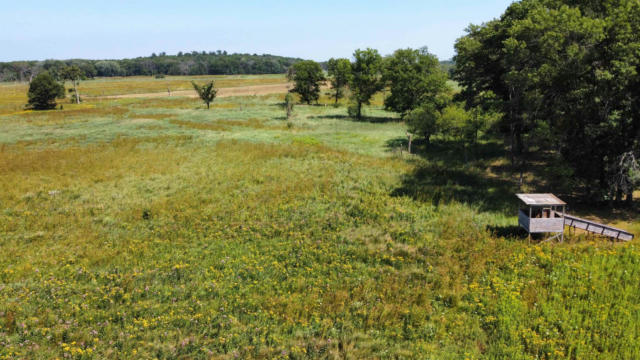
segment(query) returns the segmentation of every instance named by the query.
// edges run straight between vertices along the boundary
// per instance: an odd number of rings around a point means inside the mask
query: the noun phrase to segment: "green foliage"
[[[310,60],[304,60],[296,63],[292,66],[290,76],[291,80],[294,81],[294,88],[290,91],[296,93],[300,96],[300,100],[309,104],[313,101],[317,101],[320,95],[320,85],[325,79],[323,71],[320,65],[314,61]]]
[[[629,0],[606,2],[580,2],[560,0],[532,0],[512,3],[501,18],[479,26],[470,26],[467,35],[456,42],[456,77],[463,89],[462,96],[471,107],[480,104],[494,108],[503,114],[502,130],[510,139],[513,157],[519,157],[523,165],[528,155],[526,149],[536,146],[557,148],[573,169],[576,179],[583,181],[589,197],[601,199],[607,194],[616,168],[615,162],[621,154],[640,149],[640,119],[638,90],[640,79],[637,69],[640,62],[640,55],[636,50],[640,45],[640,2]],[[541,127],[549,128],[548,137],[539,137]],[[486,103],[487,94],[493,99]]]
[[[99,76],[111,77],[116,76],[121,76],[125,75],[125,72],[117,61],[97,61],[95,64],[96,69]]]
[[[425,102],[437,103],[439,97],[448,90],[446,73],[441,70],[438,59],[424,48],[419,50],[409,49],[397,49],[392,56],[385,59],[383,82],[389,86],[390,94],[385,100],[385,107],[389,110],[397,112],[403,117],[409,112]]]
[[[96,76],[106,77],[119,76],[151,76],[156,74],[173,75],[223,75],[246,74],[284,74],[289,67],[302,59],[263,54],[229,54],[225,51],[209,52],[198,52],[195,51],[177,55],[163,55],[152,57],[140,57],[133,59],[111,60],[86,60],[82,59],[60,60],[0,62],[0,81],[9,81],[13,80],[28,81],[30,76],[46,69],[55,78],[63,67],[70,66],[78,66],[86,78],[92,78]]]
[[[67,80],[74,81],[74,82],[84,78],[84,75],[82,71],[79,67],[75,65],[70,65],[72,66],[67,66],[60,69],[59,73],[62,79]]]
[[[198,85],[194,80],[192,83],[193,87],[202,101],[206,104],[208,110],[210,108],[210,104],[215,98],[217,94],[217,90],[214,86],[214,82],[213,80],[203,85]]]
[[[330,58],[327,64],[327,68],[333,92],[333,97],[335,100],[335,105],[344,95],[344,88],[348,85],[351,80],[351,63],[348,59],[342,58],[334,59],[336,58]]]
[[[65,97],[64,86],[54,80],[54,78],[46,71],[37,75],[30,84],[28,92],[28,106],[36,110],[46,110],[56,108],[56,99]]]
[[[381,80],[383,68],[382,62],[382,58],[377,50],[368,48],[364,50],[357,49],[354,53],[354,61],[351,65],[351,76],[350,89],[352,93],[352,98],[355,103],[356,107],[355,117],[360,120],[362,116],[362,104],[368,104],[373,95],[382,89],[383,85]]]
[[[439,121],[439,132],[446,136],[452,136],[461,139],[465,139],[467,134],[468,128],[470,126],[471,118],[470,114],[461,106],[452,102],[442,110]]]
[[[430,103],[425,103],[412,111],[406,116],[405,121],[407,124],[409,131],[423,138],[428,142],[432,135],[436,134],[441,129],[439,126],[439,121],[441,118],[441,114],[434,104]]]
[[[80,98],[77,87],[79,80],[84,78],[84,74],[82,70],[76,65],[71,65],[73,66],[68,66],[61,68],[60,73],[60,77],[64,80],[68,80],[72,81],[74,94],[73,98],[73,102],[80,103]]]
[[[284,98],[283,108],[285,109],[287,119],[290,119],[293,114],[293,111],[295,102],[294,97],[291,93],[287,93]]]

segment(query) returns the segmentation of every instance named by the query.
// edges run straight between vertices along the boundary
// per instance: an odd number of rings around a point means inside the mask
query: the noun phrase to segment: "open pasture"
[[[285,75],[229,75],[175,76],[167,76],[163,78],[157,78],[150,76],[116,77],[104,78],[80,81],[79,90],[82,98],[98,97],[148,93],[157,93],[168,94],[168,88],[173,92],[179,91],[194,90],[190,81],[202,82],[214,80],[217,88],[227,88],[244,86],[272,85],[286,83]],[[23,111],[27,100],[28,83],[5,83],[0,86],[0,115],[4,115]],[[69,89],[71,86],[68,81],[66,85]]]
[[[0,359],[203,358],[326,359],[397,358],[469,359],[491,358],[540,359],[640,358],[640,249],[636,243],[616,244],[583,236],[569,236],[566,244],[529,244],[515,228],[515,180],[500,172],[506,162],[502,147],[485,138],[468,161],[454,142],[436,138],[429,147],[416,147],[421,155],[404,155],[398,150],[405,145],[405,126],[394,114],[382,111],[380,94],[365,111],[365,121],[357,122],[347,117],[345,106],[333,107],[325,94],[315,106],[296,105],[289,121],[280,105],[285,94],[220,98],[206,111],[198,100],[186,97],[94,99],[79,105],[64,103],[64,110],[13,113],[11,106],[24,102],[25,85],[0,84],[0,190],[0,329]],[[100,81],[110,95],[162,91],[167,79],[130,79],[83,81],[80,88],[88,94],[102,95]],[[281,76],[229,77],[229,87],[284,81]],[[639,233],[640,222],[630,214],[619,214],[609,222]],[[174,80],[188,89],[191,77]]]

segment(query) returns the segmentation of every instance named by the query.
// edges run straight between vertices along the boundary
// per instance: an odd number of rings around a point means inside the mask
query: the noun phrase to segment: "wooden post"
[[[406,134],[408,138],[408,153],[411,154],[412,137],[412,134],[407,132],[406,133]]]
[[[528,232],[528,241],[530,244],[531,240],[531,228],[532,211],[532,206],[529,206],[529,223],[530,221]]]
[[[562,230],[561,238],[561,242],[565,241],[564,240],[564,230],[565,214],[564,216],[565,211],[565,207],[563,204],[562,208],[562,212],[561,215],[563,223]]]

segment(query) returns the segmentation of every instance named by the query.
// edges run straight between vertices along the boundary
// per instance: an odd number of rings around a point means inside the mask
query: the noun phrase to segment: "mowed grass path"
[[[397,358],[469,359],[482,358],[639,358],[640,247],[571,237],[566,244],[532,245],[506,230],[516,223],[501,192],[510,192],[509,184],[484,179],[482,154],[468,164],[461,164],[462,154],[447,157],[447,166],[436,152],[421,158],[397,154],[405,128],[394,115],[380,110],[381,96],[367,109],[368,121],[356,122],[346,117],[346,108],[321,105],[296,106],[294,119],[285,120],[281,95],[218,99],[208,112],[196,99],[172,98],[99,100],[76,106],[64,104],[64,110],[0,116],[0,334],[0,358],[71,359],[134,358],[150,359],[201,358],[326,359]],[[465,204],[448,195],[449,188],[465,194],[476,185],[483,191]],[[462,172],[474,181],[456,183],[453,175]]]

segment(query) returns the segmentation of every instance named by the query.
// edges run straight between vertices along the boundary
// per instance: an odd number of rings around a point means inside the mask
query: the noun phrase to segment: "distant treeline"
[[[0,63],[0,81],[29,81],[33,76],[42,71],[47,71],[56,77],[64,67],[75,65],[80,68],[85,78],[101,77],[150,75],[221,75],[244,74],[270,74],[285,73],[290,66],[301,59],[264,54],[229,54],[225,51],[212,52],[196,51],[185,53],[180,52],[176,55],[154,54],[148,57],[140,57],[132,59],[110,60],[89,60],[81,59],[59,60],[29,61],[20,61]]]
[[[180,52],[176,55],[156,54],[146,57],[116,60],[90,60],[82,59],[0,62],[0,81],[29,81],[41,71],[47,71],[57,78],[64,67],[75,65],[82,71],[84,78],[123,76],[184,75],[222,75],[245,74],[277,74],[286,73],[289,66],[303,59],[265,54],[261,55],[253,54],[229,54],[225,51],[219,50],[215,52],[195,51],[184,53]],[[441,62],[442,69],[449,73],[454,64],[450,60]],[[327,70],[327,62],[321,62],[322,69]]]

